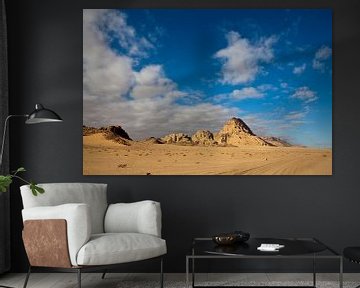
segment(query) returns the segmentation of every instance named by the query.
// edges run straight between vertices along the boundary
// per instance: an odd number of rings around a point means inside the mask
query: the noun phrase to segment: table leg
[[[339,276],[339,287],[342,288],[343,288],[343,257],[340,257],[340,269],[339,273],[340,271]]]
[[[195,259],[194,254],[195,256],[195,250],[193,245],[192,252],[192,257],[193,255],[192,260],[192,287],[194,288],[195,286]]]
[[[195,258],[192,258],[192,287],[194,288],[195,286]]]
[[[189,259],[186,255],[186,288],[189,288]]]
[[[313,286],[316,287],[316,257],[314,253],[313,260]]]

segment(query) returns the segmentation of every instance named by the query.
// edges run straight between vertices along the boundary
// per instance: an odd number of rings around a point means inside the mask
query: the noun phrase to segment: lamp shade
[[[26,121],[24,122],[27,124],[34,124],[50,122],[61,122],[63,121],[61,117],[58,114],[51,110],[43,107],[44,106],[40,104],[36,104],[35,106],[35,110],[29,114]]]

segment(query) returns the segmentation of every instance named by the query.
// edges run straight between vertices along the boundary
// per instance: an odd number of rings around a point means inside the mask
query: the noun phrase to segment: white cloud
[[[116,41],[119,46],[126,51],[129,56],[139,56],[144,57],[148,56],[148,50],[154,48],[154,45],[146,38],[138,35],[133,27],[127,24],[127,18],[126,14],[119,11],[119,10],[110,9],[108,10],[98,10],[101,14],[97,19],[97,27],[106,35],[112,35],[105,38],[109,43]]]
[[[252,99],[256,99],[263,98],[264,96],[264,94],[257,89],[253,87],[246,87],[239,90],[238,89],[234,90],[230,93],[230,97],[237,100]]]
[[[257,89],[263,92],[270,91],[277,91],[278,89],[277,87],[272,84],[263,84],[258,86],[257,85]]]
[[[149,137],[161,137],[167,134],[177,132],[183,132],[191,135],[199,129],[206,129],[215,132],[219,130],[224,124],[230,118],[238,115],[239,111],[237,108],[227,108],[221,105],[216,105],[209,103],[202,103],[195,105],[180,105],[175,103],[169,98],[146,98],[142,99],[135,99],[120,103],[104,103],[101,108],[92,106],[92,113],[86,117],[85,125],[101,126],[116,125],[121,125],[129,134],[134,139],[143,139]],[[107,111],[105,116],[103,111]]]
[[[290,135],[297,135],[293,133],[303,126],[311,123],[306,117],[310,111],[310,107],[306,105],[300,110],[292,111],[288,112],[286,108],[282,107],[275,108],[270,112],[255,113],[247,114],[243,115],[242,119],[245,121],[254,132],[256,134],[262,136],[272,136],[279,137],[283,139],[288,139],[292,143],[298,142],[294,139],[289,138]]]
[[[288,83],[284,82],[280,83],[281,88],[285,88],[284,89],[288,87]]]
[[[130,88],[134,83],[135,79],[132,69],[132,64],[133,60],[129,57],[124,55],[118,55],[107,47],[106,38],[100,29],[98,23],[100,21],[105,21],[107,10],[89,9],[83,11],[83,72],[84,98],[93,97],[95,95],[101,98],[104,97],[115,99],[115,98],[119,99],[128,92]]]
[[[305,86],[301,87],[300,87],[295,90],[294,94],[291,95],[290,98],[297,99],[302,101],[305,103],[309,103],[317,100],[318,98],[316,94],[316,92],[312,91],[309,87]]]
[[[269,84],[265,84],[257,87],[245,87],[241,89],[236,89],[229,93],[224,93],[216,95],[212,98],[212,100],[219,103],[220,102],[232,100],[239,101],[247,99],[260,99],[266,96],[265,91],[277,89],[273,85]]]
[[[302,124],[296,120],[294,121],[286,119],[280,115],[275,116],[262,113],[257,113],[253,114],[249,114],[242,117],[243,120],[247,123],[254,133],[260,136],[273,136],[282,138],[286,138],[290,131]]]
[[[212,97],[212,100],[218,103],[229,99],[229,94],[223,93],[222,94],[218,94]]]
[[[238,115],[239,109],[225,107],[195,100],[203,95],[197,91],[184,92],[179,90],[176,83],[167,77],[162,65],[152,64],[143,67],[137,71],[134,67],[138,57],[146,57],[147,49],[153,49],[142,37],[138,36],[134,28],[128,25],[126,21],[126,15],[117,11],[109,10],[98,10],[84,10],[83,21],[83,96],[84,124],[90,126],[122,125],[133,139],[140,139],[152,136],[159,137],[169,133],[177,132],[193,133],[198,129],[205,129],[216,131],[230,118]],[[120,52],[112,50],[110,44],[114,41],[123,41]]]
[[[316,52],[315,57],[316,59],[321,60],[325,60],[329,58],[331,56],[332,52],[331,48],[330,48],[327,46],[323,46]]]
[[[313,62],[313,66],[312,64],[313,69],[323,71],[323,70],[325,66],[323,62],[319,61],[314,59]]]
[[[225,48],[218,51],[214,56],[216,58],[222,60],[221,82],[224,84],[230,84],[234,85],[247,83],[254,80],[259,73],[264,70],[262,64],[270,62],[274,57],[272,46],[278,40],[273,36],[266,38],[261,38],[257,43],[252,43],[247,39],[240,36],[237,32],[232,31],[227,34],[228,46]]]
[[[305,70],[306,68],[306,64],[304,63],[303,65],[294,67],[293,70],[293,74],[298,75],[302,74]]]
[[[286,120],[290,120],[294,122],[295,123],[299,123],[297,122],[305,118],[310,111],[310,108],[307,106],[306,106],[302,109],[304,110],[296,111],[292,111],[288,113],[285,117]]]
[[[307,115],[304,112],[294,111],[290,112],[284,117],[288,120],[293,120],[302,119]]]
[[[315,54],[312,65],[313,69],[318,70],[319,70],[322,72],[324,72],[325,66],[325,62],[328,58],[329,59],[332,54],[332,49],[327,46],[322,46]]]
[[[134,72],[135,76],[136,82],[130,94],[135,98],[148,98],[164,96],[179,96],[184,95],[178,90],[176,94],[176,84],[171,80],[166,77],[161,65],[148,65],[143,68],[138,72]]]

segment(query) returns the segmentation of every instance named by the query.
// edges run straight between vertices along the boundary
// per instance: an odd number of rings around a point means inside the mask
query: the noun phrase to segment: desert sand
[[[83,175],[90,175],[332,175],[332,149],[319,149],[299,147],[247,146],[238,147],[224,146],[198,146],[170,144],[156,144],[148,142],[132,141],[130,145],[121,144],[106,139],[104,135],[99,133],[83,136]]]

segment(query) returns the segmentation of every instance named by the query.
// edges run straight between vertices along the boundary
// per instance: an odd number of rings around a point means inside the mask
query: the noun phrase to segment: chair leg
[[[105,276],[107,272],[107,270],[104,270],[103,274],[102,275],[101,279],[105,279]]]
[[[14,288],[14,287],[2,285],[0,283],[0,287],[3,288]]]
[[[163,257],[161,257],[160,264],[160,287],[163,288],[164,286],[164,280],[163,265]]]
[[[81,288],[81,269],[77,269],[77,276],[78,288]]]
[[[27,273],[23,287],[24,288],[26,288],[28,283],[29,278],[31,273],[31,265],[30,265]]]

